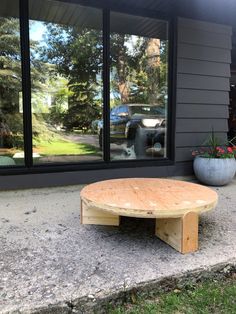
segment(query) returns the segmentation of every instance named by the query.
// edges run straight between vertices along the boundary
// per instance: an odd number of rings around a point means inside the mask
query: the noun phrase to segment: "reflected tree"
[[[68,100],[68,110],[64,116],[64,125],[70,130],[76,127],[85,130],[89,129],[93,120],[101,117],[102,100],[102,96],[101,92],[102,88],[102,35],[101,31],[85,29],[80,30],[75,27],[65,26],[61,26],[53,24],[47,24],[47,28],[46,45],[42,51],[41,57],[44,61],[55,65],[55,74],[59,74],[67,78],[68,82],[69,95]]]
[[[21,64],[19,24],[18,19],[10,18],[0,18],[0,107],[3,113],[12,113],[19,112],[19,93],[21,90]]]
[[[23,138],[23,119],[22,115],[23,111],[22,104],[22,82],[20,34],[19,27],[19,19],[13,18],[0,18],[0,121],[1,125],[0,129],[1,141],[1,146],[7,148],[15,147],[16,148],[23,148],[24,143]],[[48,66],[34,58],[34,54],[31,54],[31,67],[32,89],[39,91],[44,89],[45,74],[48,70]],[[37,52],[37,42],[32,42],[31,52]]]
[[[115,103],[126,103],[130,102],[135,103],[147,103],[164,105],[167,91],[167,69],[168,65],[167,60],[167,41],[161,41],[160,39],[135,36],[130,35],[112,34],[111,37],[111,85],[113,94],[117,96],[117,99]]]
[[[102,32],[94,29],[80,28],[74,26],[60,25],[51,23],[46,25],[47,29],[47,33],[45,37],[45,44],[40,53],[40,59],[46,63],[54,65],[54,70],[55,76],[60,75],[66,78],[69,92],[68,103],[68,109],[63,116],[63,122],[67,129],[79,128],[81,130],[87,130],[91,128],[92,121],[100,118],[102,114],[102,53],[103,46],[102,36]],[[159,39],[142,37],[124,34],[112,33],[110,38],[111,68],[111,92],[115,95],[114,100],[114,105],[119,102],[125,103],[129,102],[138,103],[158,103],[164,105],[167,88],[167,42]],[[54,106],[51,111],[54,113],[58,112],[54,102]]]
[[[19,94],[21,90],[21,64],[19,24],[19,20],[12,18],[0,18],[0,146],[6,148],[10,148],[14,146],[21,146],[23,142],[23,124],[21,115],[19,111]]]

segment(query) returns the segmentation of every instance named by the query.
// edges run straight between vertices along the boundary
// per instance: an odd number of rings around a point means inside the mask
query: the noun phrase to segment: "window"
[[[59,169],[66,165],[80,168],[100,167],[109,167],[113,161],[140,160],[158,160],[167,158],[168,118],[168,65],[169,55],[168,22],[163,20],[109,11],[109,0],[107,10],[86,6],[85,1],[81,1],[45,0],[1,0],[0,11],[0,169],[17,165],[30,169],[34,168],[41,169],[43,165],[54,165]],[[29,12],[29,21],[26,20]],[[23,6],[28,6],[25,11]]]
[[[19,165],[24,165],[24,148],[23,125],[22,90],[21,63],[20,31],[18,6],[20,2],[12,0],[1,0],[0,11],[0,167]]]
[[[111,13],[111,30],[110,39],[111,45],[110,49],[111,53],[110,82],[110,99],[111,107],[115,108],[124,103],[129,110],[130,115],[123,113],[118,114],[123,110],[123,106],[119,107],[117,119],[110,120],[110,140],[111,144],[110,153],[112,160],[127,159],[145,159],[162,157],[166,157],[166,128],[162,126],[167,119],[168,87],[168,23],[160,20],[117,13]]]
[[[31,98],[32,110],[34,163],[52,163],[65,162],[63,163],[103,160],[102,151],[99,146],[98,127],[102,122],[103,99],[102,82],[103,51],[102,32],[102,11],[97,9],[83,7],[78,5],[48,0],[40,1],[30,0],[30,37],[31,59],[31,83],[32,87]]]

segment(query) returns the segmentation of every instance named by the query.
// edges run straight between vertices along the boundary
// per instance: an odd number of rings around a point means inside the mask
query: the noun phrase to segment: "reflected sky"
[[[43,40],[43,36],[47,31],[47,29],[44,23],[42,22],[34,21],[30,21],[30,40],[37,41],[41,41]]]

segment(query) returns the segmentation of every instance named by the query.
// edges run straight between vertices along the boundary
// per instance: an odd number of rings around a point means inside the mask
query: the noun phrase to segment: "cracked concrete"
[[[98,298],[129,289],[133,287],[145,286],[149,283],[156,283],[166,277],[177,276],[195,271],[199,269],[207,269],[219,264],[235,263],[236,256],[236,180],[229,185],[216,189],[219,194],[219,203],[216,209],[201,216],[199,228],[199,235],[200,251],[183,256],[154,236],[154,220],[127,218],[122,218],[120,227],[88,226],[80,226],[79,207],[80,201],[79,192],[83,186],[74,186],[54,188],[17,191],[0,191],[0,198],[0,306],[0,313],[59,313],[82,313],[79,308],[80,300],[88,300],[92,303]]]

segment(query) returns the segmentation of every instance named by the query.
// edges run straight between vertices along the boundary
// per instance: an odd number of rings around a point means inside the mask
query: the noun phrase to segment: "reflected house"
[[[1,180],[1,186],[14,188],[32,186],[88,183],[103,179],[122,177],[155,177],[192,174],[192,148],[200,146],[212,129],[222,141],[235,134],[235,108],[236,26],[234,15],[236,4],[234,0],[226,0],[227,6],[222,1],[184,0],[122,0],[118,1],[76,0],[1,0],[0,11],[0,171],[6,180]]]

